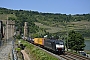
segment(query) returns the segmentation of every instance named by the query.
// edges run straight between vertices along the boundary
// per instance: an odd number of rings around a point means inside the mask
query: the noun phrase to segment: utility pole
[[[67,52],[68,50],[68,27],[66,27],[67,29]]]
[[[68,52],[68,26],[67,26],[65,21],[66,33],[67,38],[66,41],[66,46]]]

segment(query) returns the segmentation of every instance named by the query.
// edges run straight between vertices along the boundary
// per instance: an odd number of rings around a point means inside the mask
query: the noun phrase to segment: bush
[[[16,48],[15,50],[19,52],[21,51],[21,48]]]

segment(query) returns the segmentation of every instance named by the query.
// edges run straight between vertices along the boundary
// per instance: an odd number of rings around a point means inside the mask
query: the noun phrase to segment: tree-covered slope
[[[89,24],[90,26],[89,22],[88,24],[86,23],[90,21],[90,14],[83,14],[69,15],[57,13],[56,14],[54,13],[44,13],[36,11],[26,10],[15,10],[4,8],[1,7],[0,10],[0,19],[2,20],[6,20],[8,16],[8,20],[15,20],[16,22],[17,30],[18,30],[22,31],[20,32],[23,33],[23,30],[24,22],[28,22],[29,32],[29,33],[34,35],[37,36],[39,35],[40,36],[47,34],[48,34],[48,32],[52,33],[56,33],[56,35],[59,31],[60,34],[59,35],[67,32],[67,26],[69,30],[75,30],[82,33],[83,31],[83,35],[86,36],[90,36],[89,33],[90,33],[89,29],[90,30]],[[85,24],[80,23],[83,21],[85,21]],[[41,27],[42,24],[43,27]],[[77,22],[78,24],[75,23]],[[41,25],[39,25],[40,23]],[[85,29],[86,27],[86,31]],[[87,33],[89,34],[86,34]]]

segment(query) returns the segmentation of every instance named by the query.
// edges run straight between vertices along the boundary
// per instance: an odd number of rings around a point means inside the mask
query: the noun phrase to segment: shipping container
[[[44,45],[44,38],[34,38],[34,44],[40,45]]]
[[[43,45],[44,45],[44,38],[39,38],[38,44]]]
[[[38,44],[38,38],[34,38],[34,44]]]

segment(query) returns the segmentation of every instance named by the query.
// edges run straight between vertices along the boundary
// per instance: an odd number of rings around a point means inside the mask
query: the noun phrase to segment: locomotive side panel
[[[51,49],[52,46],[50,41],[49,40],[45,40],[44,43],[44,47],[50,49]]]

